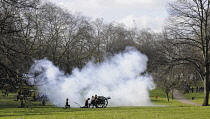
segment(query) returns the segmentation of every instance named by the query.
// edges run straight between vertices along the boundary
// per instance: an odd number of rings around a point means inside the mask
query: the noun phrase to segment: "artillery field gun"
[[[98,108],[103,108],[107,107],[108,103],[108,99],[112,99],[109,97],[99,96],[98,95],[95,103],[95,107]]]
[[[76,101],[75,103],[81,107],[79,108],[90,108],[91,106],[94,107],[95,106],[97,108],[103,108],[107,107],[108,103],[108,99],[111,99],[110,96],[106,97],[102,96],[97,96],[97,97],[94,101],[94,103],[92,103],[87,106],[86,107],[86,103],[85,106],[80,106]]]

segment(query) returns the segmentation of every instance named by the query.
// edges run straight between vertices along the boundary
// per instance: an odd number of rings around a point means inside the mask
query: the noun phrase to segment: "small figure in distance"
[[[91,98],[91,103],[92,109],[95,105],[95,97],[93,95]]]
[[[87,100],[86,98],[85,105],[84,107],[86,108],[89,108],[89,103],[88,103],[90,99],[89,97]]]
[[[25,107],[24,100],[24,96],[21,92],[21,94],[19,98],[21,103],[20,104],[20,108],[24,108]]]
[[[155,99],[158,99],[158,95],[156,93]]]
[[[66,109],[71,107],[70,106],[68,103],[68,98],[66,99],[66,103],[65,107]]]
[[[95,95],[95,100],[97,100],[97,95]]]
[[[96,104],[97,100],[97,95],[95,95],[95,107],[97,103]]]
[[[47,99],[46,95],[43,95],[42,98],[42,104],[43,106],[46,105],[46,100],[47,102],[46,97]]]
[[[18,91],[17,98],[18,99],[14,101],[18,101],[20,99],[21,91]]]
[[[5,96],[8,97],[8,92],[9,92],[7,88],[5,90]]]
[[[36,93],[34,91],[33,100],[34,101],[36,101],[37,97],[36,99]]]

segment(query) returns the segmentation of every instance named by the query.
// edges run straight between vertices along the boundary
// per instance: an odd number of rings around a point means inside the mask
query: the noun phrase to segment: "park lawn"
[[[2,109],[0,110],[0,114],[2,119],[33,119],[47,119],[45,118],[52,119],[75,119],[73,118],[80,119],[114,119],[112,118],[119,119],[169,119],[167,118],[174,119],[178,119],[176,118],[183,119],[194,119],[198,118],[205,119],[209,119],[210,115],[209,114],[210,110],[209,107],[184,106],[172,106],[158,107],[153,106],[155,107],[119,107],[97,108],[98,109],[94,108],[85,109],[79,108],[63,109],[55,107],[37,108],[31,108],[33,109],[25,108],[8,108]]]
[[[164,93],[161,90],[157,89],[156,90],[150,91],[150,97],[152,101],[152,103],[160,106],[155,106],[133,107],[118,107],[96,108],[76,108],[64,109],[57,107],[54,106],[48,103],[47,102],[47,106],[42,106],[41,107],[40,102],[32,102],[32,108],[16,108],[20,101],[13,101],[13,95],[11,94],[10,93],[9,98],[2,98],[0,95],[0,118],[3,119],[90,119],[88,118],[95,119],[169,119],[167,118],[174,119],[178,119],[176,118],[183,119],[194,119],[198,118],[203,119],[209,119],[210,115],[210,108],[208,107],[201,107],[195,106],[179,103],[179,102],[175,100],[171,100],[168,102],[166,101]],[[155,99],[155,94],[159,94],[159,99]]]
[[[195,93],[188,93],[184,94],[184,98],[185,96],[187,99],[191,99],[190,100],[199,104],[202,104],[204,99],[204,93],[202,92],[197,92]],[[192,98],[192,97],[195,97],[193,101]]]

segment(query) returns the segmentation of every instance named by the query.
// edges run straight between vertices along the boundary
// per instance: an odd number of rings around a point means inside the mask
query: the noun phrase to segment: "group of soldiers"
[[[82,107],[79,105],[81,108],[88,108],[92,107],[92,109],[95,105],[96,106],[97,95],[93,96],[92,95],[91,99],[89,98],[88,97],[85,101],[85,105]],[[70,104],[68,102],[68,98],[66,99],[66,103],[65,107],[62,107],[65,109],[70,108]],[[79,103],[74,102],[77,104]]]
[[[90,98],[92,99],[88,98],[85,100],[85,106],[82,107],[84,108],[90,108],[92,105],[92,109],[95,105],[96,106],[97,95],[93,96]]]
[[[16,101],[20,100],[20,106],[18,107],[23,108],[25,107],[27,102],[29,101],[28,98],[29,96],[30,98],[31,94],[29,95],[23,91],[19,91],[17,96],[17,100],[14,101]],[[36,98],[36,94],[35,91],[33,97],[32,95],[32,100],[30,101],[41,101],[41,105],[46,105],[47,100],[47,96],[43,94],[41,95],[38,94]]]
[[[20,100],[20,106],[18,107],[23,108],[27,105],[25,104],[26,102],[27,100],[28,102],[27,95],[26,94],[20,91],[19,91],[17,96],[17,100],[14,101],[16,101]]]

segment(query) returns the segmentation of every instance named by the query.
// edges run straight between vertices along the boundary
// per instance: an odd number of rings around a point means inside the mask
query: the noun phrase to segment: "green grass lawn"
[[[203,92],[200,92],[196,93],[187,93],[183,95],[188,99],[190,99],[190,100],[199,104],[202,104],[204,99],[204,93]],[[195,97],[193,101],[192,98],[192,97]]]
[[[64,109],[57,107],[54,106],[48,103],[47,102],[47,106],[42,106],[41,107],[40,102],[32,102],[32,108],[17,108],[20,102],[18,101],[13,101],[14,97],[14,94],[10,94],[8,98],[4,98],[0,95],[0,119],[5,119],[3,118],[10,119],[91,119],[146,119],[209,119],[210,115],[210,108],[208,107],[201,107],[184,104],[182,104],[175,100],[171,100],[168,102],[166,101],[164,93],[161,90],[157,89],[150,92],[150,97],[152,101],[153,104],[158,105],[162,105],[160,106],[137,107],[118,107],[96,108],[76,108]],[[159,99],[155,99],[155,94],[159,94]]]

